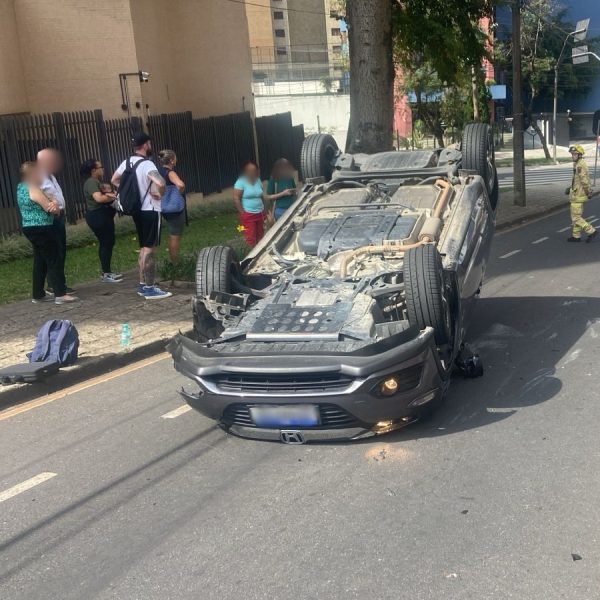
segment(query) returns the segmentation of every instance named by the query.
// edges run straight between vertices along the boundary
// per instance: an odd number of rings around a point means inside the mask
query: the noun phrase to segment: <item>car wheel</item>
[[[333,161],[339,151],[336,141],[331,135],[325,134],[311,134],[304,141],[301,152],[301,175],[304,180],[322,177],[327,181],[331,179],[333,172]]]
[[[434,329],[436,343],[440,346],[450,343],[452,337],[452,321],[450,301],[445,294],[443,282],[443,269],[441,257],[435,246],[430,243],[410,250],[405,253],[403,271],[407,313],[409,323],[423,329],[429,326]]]
[[[495,165],[495,156],[493,134],[491,127],[487,124],[483,123],[471,123],[466,125],[463,133],[462,148],[462,167],[468,170],[472,170],[478,173],[483,179],[485,183],[492,207],[495,211],[498,200],[498,186],[497,173]]]
[[[231,248],[223,246],[216,246],[204,248],[198,254],[196,265],[196,297],[208,296],[214,291],[228,293],[232,293],[232,276],[239,271],[239,267],[234,252]]]
[[[219,336],[223,329],[221,323],[214,318],[204,305],[201,299],[215,291],[227,293],[232,293],[232,279],[239,271],[239,266],[232,248],[221,246],[203,248],[198,254],[196,266],[196,296],[193,303],[193,317],[195,338],[200,342],[206,342]]]

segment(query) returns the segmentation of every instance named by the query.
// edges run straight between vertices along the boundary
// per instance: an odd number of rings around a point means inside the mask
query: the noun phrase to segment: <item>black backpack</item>
[[[142,204],[150,190],[151,182],[142,198],[141,193],[138,185],[136,173],[137,169],[142,162],[150,160],[146,158],[142,158],[133,165],[131,158],[127,159],[125,169],[121,176],[117,199],[119,212],[125,215],[132,216],[137,215],[141,210]]]

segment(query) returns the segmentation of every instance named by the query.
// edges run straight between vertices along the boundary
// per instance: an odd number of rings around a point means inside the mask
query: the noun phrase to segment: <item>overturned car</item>
[[[428,414],[441,403],[456,364],[468,375],[477,376],[483,372],[478,356],[468,354],[464,341],[475,298],[481,287],[494,229],[498,187],[491,128],[481,123],[467,125],[461,145],[454,148],[360,155],[341,154],[331,135],[309,135],[302,148],[302,169],[306,182],[295,203],[240,264],[229,247],[207,247],[198,254],[197,291],[193,304],[195,340],[179,334],[169,345],[176,369],[194,381],[198,388],[182,392],[188,403],[230,432],[243,437],[298,443],[337,439],[358,439],[394,430]]]

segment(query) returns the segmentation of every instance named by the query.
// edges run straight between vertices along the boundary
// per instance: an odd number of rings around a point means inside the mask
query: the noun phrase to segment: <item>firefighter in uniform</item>
[[[589,172],[588,167],[583,158],[585,152],[581,145],[577,144],[569,148],[573,161],[573,176],[571,185],[566,191],[570,198],[570,207],[572,226],[572,235],[566,241],[571,242],[580,243],[582,232],[587,234],[586,242],[590,242],[597,234],[595,228],[583,218],[583,211],[584,203],[591,198],[592,194]]]

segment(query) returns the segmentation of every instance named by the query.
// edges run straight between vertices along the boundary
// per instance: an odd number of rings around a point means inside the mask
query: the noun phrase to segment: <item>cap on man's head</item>
[[[150,136],[144,132],[139,132],[135,134],[134,134],[132,138],[132,144],[134,148],[138,148],[142,146],[146,143],[151,140]]]

